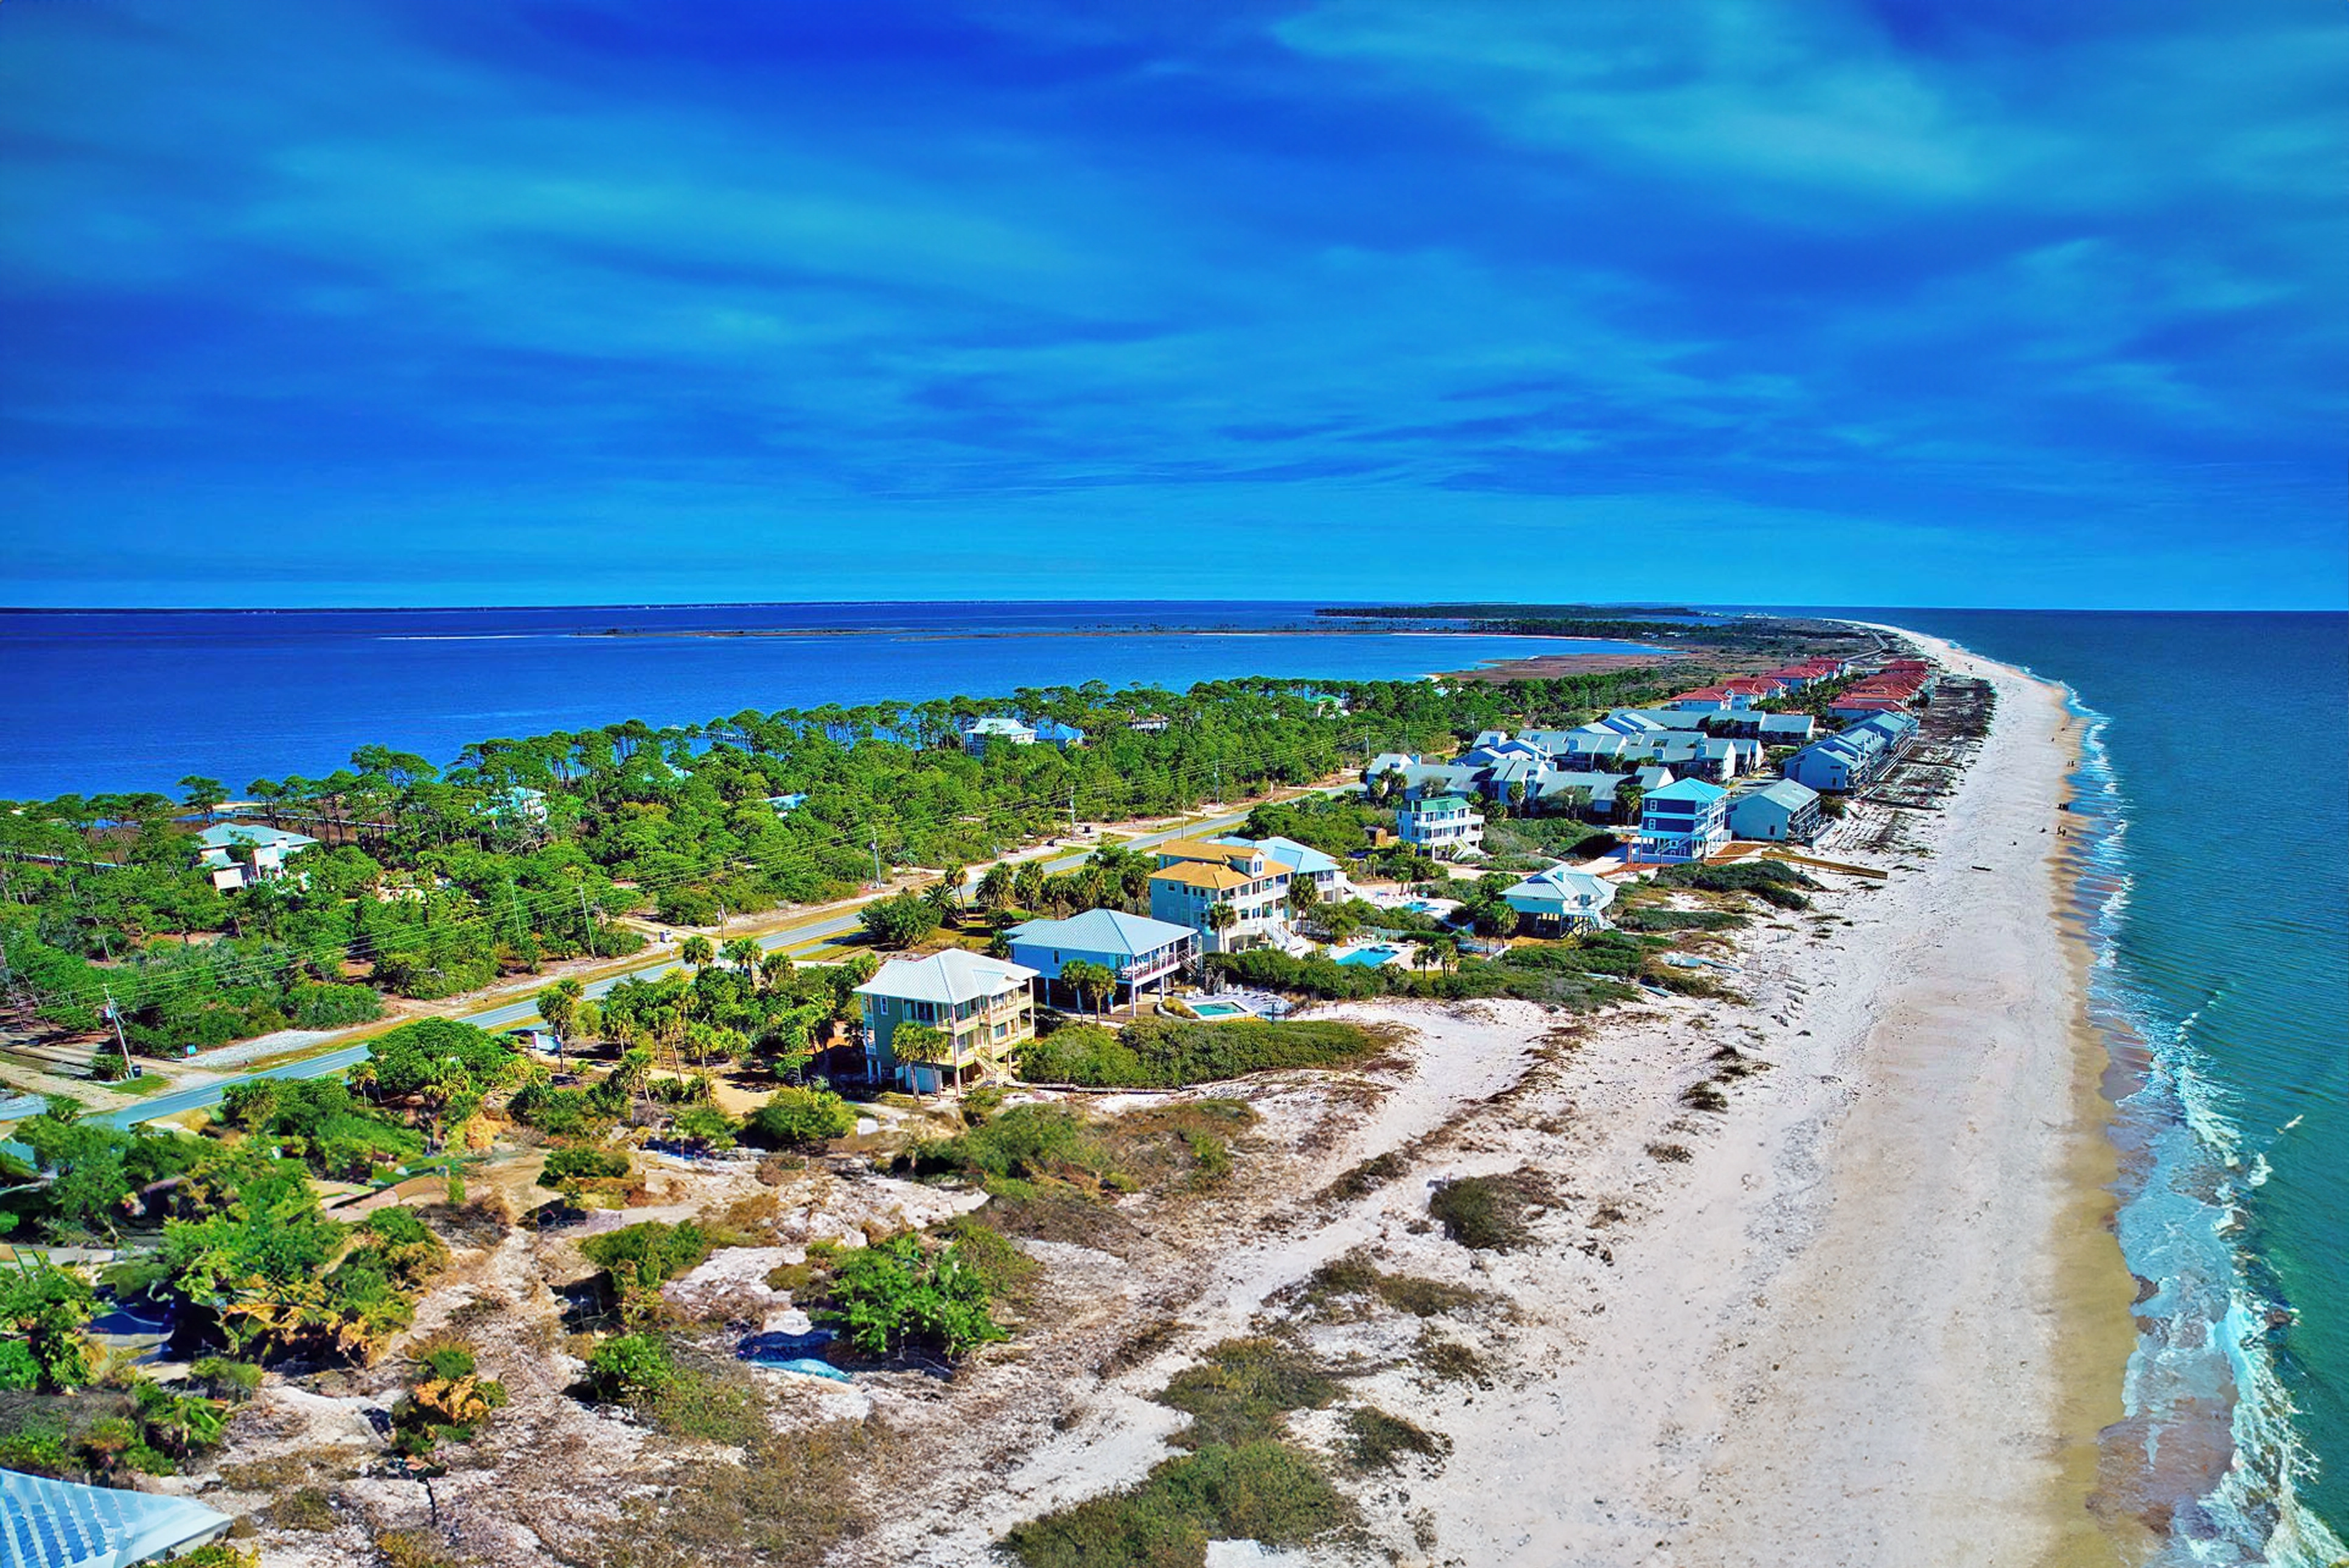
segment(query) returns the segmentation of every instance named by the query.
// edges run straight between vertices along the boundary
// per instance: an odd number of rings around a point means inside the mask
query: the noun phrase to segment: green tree
[[[1090,1010],[1099,1013],[1103,1000],[1114,995],[1117,982],[1114,973],[1104,965],[1083,960],[1073,960],[1061,965],[1061,980],[1078,995]]]
[[[963,1356],[983,1344],[1009,1337],[992,1317],[987,1283],[951,1243],[935,1253],[926,1253],[919,1236],[908,1233],[843,1254],[832,1284],[832,1307],[822,1315],[841,1326],[847,1339],[868,1355],[889,1355],[912,1343],[931,1343],[950,1357]]]
[[[219,779],[191,774],[180,780],[183,804],[192,808],[208,820],[227,797],[226,786]]]
[[[936,933],[939,923],[939,911],[931,902],[916,894],[906,892],[870,902],[860,912],[860,923],[877,944],[898,950],[910,947]]]
[[[0,1326],[12,1340],[21,1342],[26,1357],[37,1370],[39,1387],[49,1392],[68,1393],[87,1384],[90,1376],[88,1345],[82,1332],[93,1315],[96,1295],[88,1281],[78,1271],[21,1257],[14,1266],[0,1265]]]
[[[932,1026],[902,1022],[893,1029],[889,1037],[889,1051],[898,1065],[916,1064],[951,1069],[953,1059],[952,1037],[943,1030]]]
[[[714,952],[710,940],[706,936],[696,934],[686,937],[679,944],[679,959],[686,965],[698,967],[706,965],[712,962]]]
[[[559,1039],[569,1033],[584,996],[584,988],[577,979],[565,977],[539,991],[533,998],[539,1016]]]

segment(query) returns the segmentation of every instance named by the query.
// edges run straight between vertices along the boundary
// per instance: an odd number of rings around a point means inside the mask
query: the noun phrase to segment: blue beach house
[[[1785,779],[1735,797],[1729,805],[1728,820],[1733,838],[1745,841],[1807,843],[1818,833],[1822,821],[1819,793],[1801,783]]]
[[[1099,965],[1112,973],[1129,1006],[1143,989],[1155,985],[1162,995],[1170,980],[1195,961],[1198,936],[1190,926],[1113,910],[1092,909],[1064,920],[1035,919],[1012,927],[1008,934],[1012,962],[1033,971],[1044,984],[1060,980],[1064,965],[1081,961]]]
[[[1502,897],[1518,913],[1522,926],[1539,935],[1606,929],[1608,923],[1605,913],[1617,896],[1614,885],[1602,878],[1559,864],[1529,876],[1506,891]]]
[[[1731,841],[1726,819],[1726,791],[1713,784],[1697,779],[1682,779],[1645,796],[1634,854],[1639,861],[1659,863],[1678,863],[1706,860]]]

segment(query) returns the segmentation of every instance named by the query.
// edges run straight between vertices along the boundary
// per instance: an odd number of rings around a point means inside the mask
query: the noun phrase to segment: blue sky
[[[2343,506],[2349,20],[2335,4],[1684,0],[1671,6],[1465,0],[1179,5],[675,0],[13,0],[0,29],[0,603],[67,604],[523,603],[939,596],[1494,597],[1963,604],[2339,606],[2349,590]]]

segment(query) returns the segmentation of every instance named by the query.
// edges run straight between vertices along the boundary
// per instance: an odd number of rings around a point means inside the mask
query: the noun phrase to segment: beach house
[[[1677,863],[1708,859],[1731,841],[1725,811],[1726,790],[1702,779],[1682,779],[1643,797],[1641,820],[1633,852],[1638,861],[1660,863]]]
[[[314,838],[282,829],[241,822],[227,822],[208,827],[197,834],[199,867],[209,872],[215,887],[222,891],[236,891],[285,873],[286,859],[296,851],[320,842]]]
[[[1285,836],[1272,836],[1255,841],[1233,837],[1216,841],[1220,846],[1261,848],[1280,872],[1283,895],[1293,900],[1299,883],[1311,883],[1316,894],[1323,901],[1343,898],[1350,889],[1343,868],[1335,858],[1323,851]]]
[[[1806,843],[1816,837],[1823,822],[1819,793],[1799,782],[1785,779],[1738,795],[1730,801],[1727,819],[1732,835],[1737,840]]]
[[[1046,718],[1033,726],[1033,738],[1036,743],[1048,744],[1063,750],[1082,746],[1086,740],[1086,732],[1082,729],[1055,719]]]
[[[1033,1037],[1032,968],[950,948],[920,959],[891,959],[855,992],[861,1006],[867,1076],[875,1082],[898,1082],[922,1093],[980,1079],[1009,1078],[1011,1050]],[[895,1048],[897,1031],[910,1024],[934,1028],[946,1037],[943,1044],[923,1057],[901,1059]]]
[[[1175,840],[1156,846],[1159,868],[1150,878],[1151,913],[1154,920],[1185,926],[1196,934],[1201,954],[1237,952],[1265,946],[1286,947],[1290,940],[1285,889],[1290,871],[1258,844],[1223,844]]]
[[[1456,795],[1445,794],[1407,802],[1396,809],[1397,835],[1403,842],[1436,859],[1448,860],[1481,857],[1485,819],[1467,799]]]
[[[1798,751],[1787,759],[1783,771],[1787,779],[1822,792],[1843,792],[1861,788],[1881,775],[1919,731],[1919,720],[1905,710],[1871,715]]]
[[[1612,883],[1599,876],[1569,869],[1561,863],[1526,877],[1503,892],[1504,899],[1519,916],[1521,927],[1535,934],[1553,934],[1604,929],[1608,923],[1605,913],[1614,901],[1617,892]]]
[[[1034,971],[1040,987],[1061,980],[1064,965],[1081,961],[1101,966],[1113,975],[1122,1000],[1129,1005],[1145,989],[1164,990],[1173,978],[1192,965],[1197,954],[1197,933],[1186,925],[1112,910],[1092,909],[1063,920],[1038,919],[1012,927],[1008,934],[1012,962]]]
[[[1038,734],[1035,728],[1015,718],[1003,716],[987,716],[961,720],[957,727],[962,748],[972,757],[983,757],[990,745],[1029,746],[1037,743]]]

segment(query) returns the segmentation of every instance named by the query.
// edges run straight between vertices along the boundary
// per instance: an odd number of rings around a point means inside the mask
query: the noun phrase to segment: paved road
[[[366,1058],[368,1049],[364,1042],[202,1087],[166,1091],[123,1109],[93,1117],[92,1120],[123,1128],[218,1104],[230,1084],[269,1078],[303,1079],[339,1073]],[[854,931],[860,924],[856,908],[822,919],[760,934],[757,941],[765,949],[800,946]],[[1246,810],[1186,822],[1180,826],[1123,841],[1123,847],[1145,848],[1171,839],[1222,831],[1247,820]],[[525,998],[457,1016],[463,1021],[492,1030],[536,1018],[535,1000]],[[680,961],[670,955],[587,984],[583,990],[587,997],[602,996],[622,979],[652,979],[678,968]],[[1079,867],[1094,851],[1090,848],[1042,861],[1048,873]],[[1352,786],[1323,786],[1324,792],[1340,792]]]

